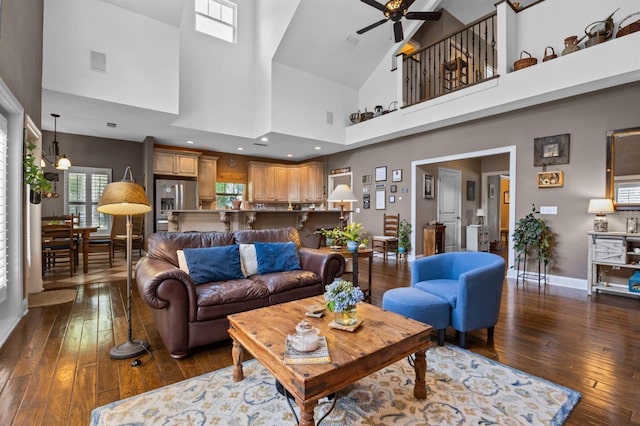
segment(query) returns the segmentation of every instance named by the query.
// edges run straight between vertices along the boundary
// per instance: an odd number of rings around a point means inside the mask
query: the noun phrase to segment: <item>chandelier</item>
[[[54,138],[47,150],[47,154],[42,153],[42,158],[59,170],[68,170],[71,166],[71,161],[64,154],[60,155],[59,150],[59,144],[57,140],[57,120],[61,115],[52,113],[51,116],[54,117]]]

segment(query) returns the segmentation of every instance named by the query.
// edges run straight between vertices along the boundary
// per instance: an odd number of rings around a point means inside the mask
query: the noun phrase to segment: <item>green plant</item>
[[[343,241],[342,236],[342,231],[337,227],[330,229],[325,229],[323,228],[315,231],[314,234],[320,235],[324,236],[326,240],[330,240],[331,244],[328,243],[328,245],[342,245]]]
[[[518,261],[522,260],[529,254],[530,250],[534,250],[537,258],[547,266],[552,259],[552,250],[551,243],[553,238],[553,234],[550,228],[548,227],[543,219],[535,216],[536,211],[534,203],[531,213],[518,221],[512,237]]]
[[[334,282],[327,286],[325,288],[324,298],[327,303],[326,305],[330,312],[342,312],[353,309],[356,305],[364,299],[364,295],[360,288],[356,286],[354,286],[352,282],[340,280],[335,280]]]
[[[38,146],[33,143],[29,143],[27,146],[27,152],[24,157],[23,162],[25,183],[30,185],[30,189],[35,192],[43,194],[50,193],[53,189],[51,183],[45,179],[44,174],[40,166],[36,162],[36,158],[32,151]]]
[[[362,237],[364,232],[364,228],[361,223],[351,222],[341,231],[341,236],[343,241],[354,241],[359,242]]]
[[[412,229],[412,225],[406,219],[402,219],[399,225],[398,232],[398,247],[404,247],[408,252],[411,248],[410,236]]]

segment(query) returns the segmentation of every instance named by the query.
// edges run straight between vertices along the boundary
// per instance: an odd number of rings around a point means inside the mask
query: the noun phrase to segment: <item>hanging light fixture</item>
[[[57,140],[57,119],[61,115],[52,113],[51,116],[54,117],[54,138],[50,145],[48,149],[48,155],[43,152],[42,157],[57,169],[60,170],[68,170],[71,166],[71,161],[64,154],[60,155],[59,152],[59,144]]]

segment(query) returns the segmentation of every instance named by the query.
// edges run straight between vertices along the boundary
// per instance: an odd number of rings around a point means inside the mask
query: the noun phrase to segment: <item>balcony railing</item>
[[[492,14],[473,23],[462,30],[432,45],[419,50],[414,53],[403,57],[403,98],[405,107],[456,91],[493,77],[497,74],[497,47],[496,14]]]

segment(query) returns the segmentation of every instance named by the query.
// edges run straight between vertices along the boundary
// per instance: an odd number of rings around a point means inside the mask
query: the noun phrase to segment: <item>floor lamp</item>
[[[132,275],[132,215],[147,213],[151,210],[150,203],[142,186],[134,182],[130,167],[127,167],[122,181],[109,183],[105,188],[99,201],[97,208],[99,212],[112,215],[126,215],[127,219],[126,226],[126,248],[127,270],[127,312],[128,334],[127,341],[112,348],[110,352],[111,359],[124,359],[134,357],[149,351],[150,344],[146,341],[132,338],[131,309]]]
[[[357,197],[355,195],[352,191],[349,185],[344,184],[340,184],[332,192],[327,199],[327,201],[332,202],[336,202],[340,203],[340,228],[343,228],[345,219],[344,214],[344,202],[353,202],[357,201]]]

